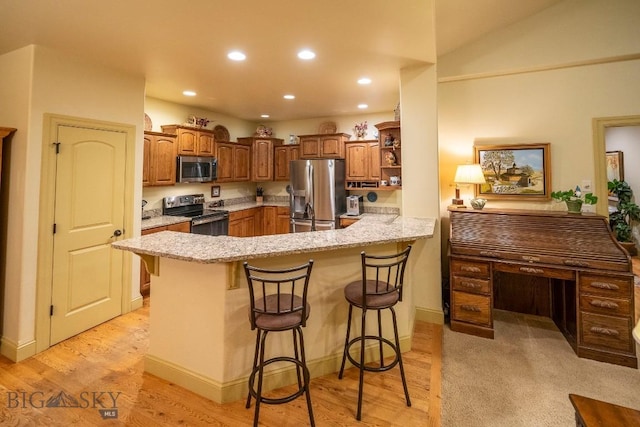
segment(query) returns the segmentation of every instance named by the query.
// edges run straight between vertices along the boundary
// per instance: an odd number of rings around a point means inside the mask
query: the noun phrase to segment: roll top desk
[[[480,210],[450,208],[450,235],[449,246],[451,321],[451,330],[489,338],[494,338],[493,315],[494,303],[500,300],[514,300],[535,296],[537,306],[532,313],[551,317],[571,345],[577,356],[637,368],[636,348],[632,335],[634,324],[634,281],[630,256],[619,244],[612,235],[605,217],[593,214],[570,214],[563,212],[488,209]],[[529,282],[529,289],[513,289]],[[500,308],[510,304],[500,301]],[[523,304],[530,306],[533,302],[527,301]]]

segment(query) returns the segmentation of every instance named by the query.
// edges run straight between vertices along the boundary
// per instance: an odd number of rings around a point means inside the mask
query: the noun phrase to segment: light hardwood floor
[[[150,426],[166,425],[211,426],[231,426],[252,425],[254,408],[245,409],[243,400],[221,405],[144,372],[143,357],[148,347],[148,327],[149,305],[146,301],[143,308],[119,317],[63,342],[27,360],[15,364],[0,355],[0,425],[92,426],[117,425]],[[311,394],[317,426],[371,426],[375,425],[440,426],[440,382],[442,326],[418,322],[415,328],[411,351],[403,355],[412,403],[411,409],[405,406],[398,368],[382,373],[366,373],[362,423],[355,420],[358,380],[358,372],[352,368],[346,371],[343,381],[332,375],[311,379]],[[260,419],[261,425],[282,427],[309,425],[305,399],[300,398],[285,405],[262,405]],[[76,399],[81,407],[43,407],[41,403],[62,391]],[[104,420],[98,410],[113,408],[112,396],[116,397],[117,419]]]

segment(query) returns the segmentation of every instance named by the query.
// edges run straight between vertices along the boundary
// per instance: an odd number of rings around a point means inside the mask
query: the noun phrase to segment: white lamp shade
[[[485,182],[484,174],[481,168],[480,164],[468,164],[466,165],[459,165],[457,168],[455,177],[454,182],[458,184],[484,184]]]

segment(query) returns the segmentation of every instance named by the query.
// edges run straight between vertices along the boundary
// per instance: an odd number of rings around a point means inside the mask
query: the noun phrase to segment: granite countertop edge
[[[251,237],[208,236],[166,231],[119,241],[112,243],[113,248],[132,252],[141,255],[157,256],[199,263],[210,263],[231,262],[250,259],[275,257],[301,253],[318,252],[391,243],[404,242],[433,237],[436,219],[430,218],[410,218],[391,215],[364,214],[358,222],[345,229]]]

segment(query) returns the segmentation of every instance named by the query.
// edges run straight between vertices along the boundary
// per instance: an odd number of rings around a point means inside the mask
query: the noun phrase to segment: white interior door
[[[57,131],[58,153],[56,158],[55,209],[55,224],[51,299],[52,305],[50,344],[54,344],[121,314],[121,302],[123,282],[123,252],[111,248],[110,244],[115,239],[114,234],[122,233],[124,221],[126,154],[126,133],[122,132],[63,125],[59,125]]]

